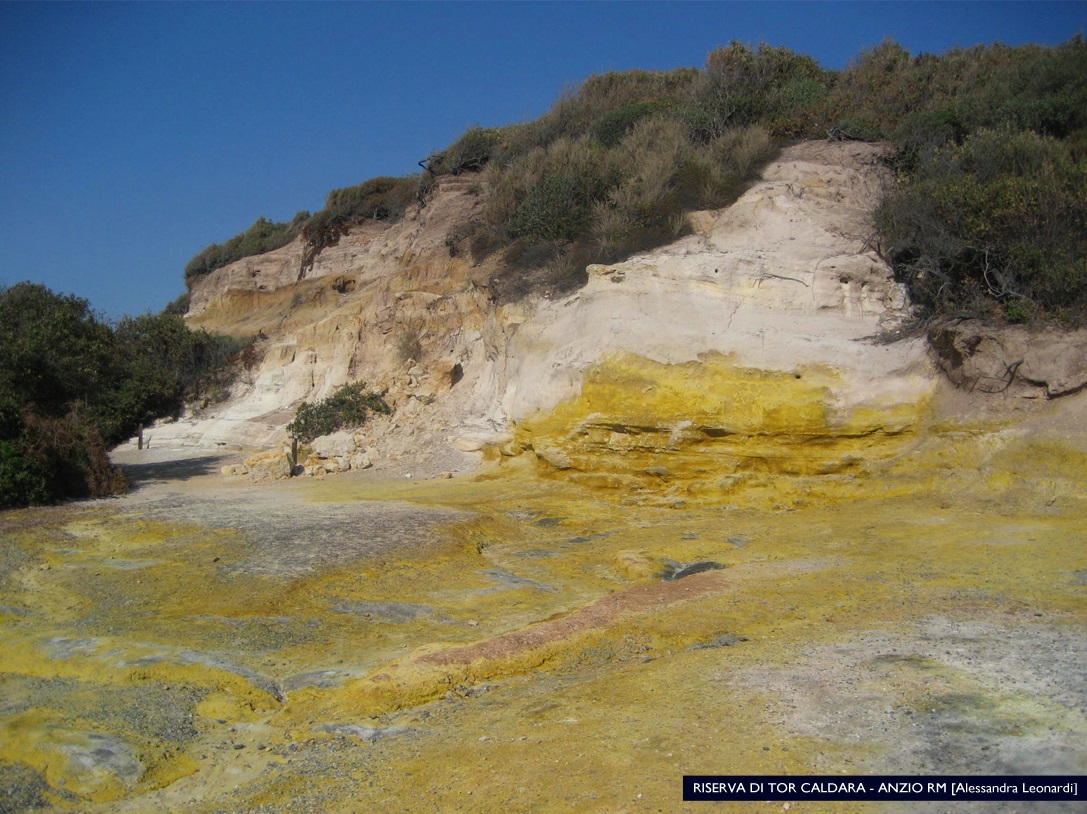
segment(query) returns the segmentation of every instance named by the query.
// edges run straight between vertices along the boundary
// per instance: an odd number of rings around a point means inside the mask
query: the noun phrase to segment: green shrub
[[[527,238],[539,241],[558,240],[574,240],[580,237],[587,227],[594,197],[595,179],[591,177],[580,177],[570,172],[553,172],[545,176],[531,188],[509,223],[510,235],[516,238]]]
[[[49,481],[50,477],[48,467],[45,461],[24,456],[14,444],[8,441],[0,441],[0,509],[47,504],[54,499]]]
[[[1021,301],[1013,301],[1006,305],[1004,311],[1004,316],[1007,321],[1014,324],[1028,321],[1030,316],[1029,306]]]
[[[419,181],[418,176],[406,177],[377,177],[355,186],[332,190],[325,199],[325,213],[350,220],[396,220],[402,216],[410,204],[416,200]]]
[[[310,216],[308,212],[300,212],[288,223],[275,223],[262,217],[257,219],[247,230],[221,244],[211,244],[191,259],[184,269],[185,281],[190,287],[195,279],[246,257],[262,254],[287,245],[301,233],[304,225]]]
[[[106,443],[116,443],[132,435],[139,423],[179,411],[185,398],[197,394],[209,383],[230,378],[229,363],[245,345],[238,340],[189,329],[180,315],[170,312],[123,319],[113,327],[98,318],[84,299],[56,294],[41,285],[22,283],[0,290],[0,396],[42,418],[63,419],[79,412],[79,422],[93,429]]]
[[[943,148],[960,144],[967,132],[955,108],[942,109],[917,111],[908,115],[895,130],[894,139],[897,149],[894,163],[899,172],[910,173],[934,152]]]
[[[317,257],[326,248],[337,245],[339,241],[355,224],[368,220],[396,221],[401,218],[409,206],[420,197],[420,176],[377,177],[351,187],[333,190],[327,195],[324,209],[302,222],[300,232],[306,243],[299,272],[299,280],[312,267]]]
[[[907,51],[891,39],[886,39],[878,45],[862,53],[839,77],[828,97],[829,115],[838,128],[854,138],[874,140],[890,137],[898,125],[909,113],[923,108],[927,101],[924,84],[920,72],[916,70]]]
[[[210,394],[227,390],[237,373],[243,351],[252,344],[247,340],[212,334],[203,329],[191,330],[180,315],[164,311],[160,314],[123,318],[115,327],[115,337],[123,364],[123,375],[111,388],[107,398],[95,398],[87,409],[107,443],[115,443],[132,436],[140,423],[150,422],[156,418],[179,413],[186,400],[203,398]]]
[[[786,48],[776,48],[763,44],[756,48],[734,41],[726,47],[716,49],[707,56],[706,65],[693,89],[693,95],[684,115],[692,140],[697,143],[706,144],[722,136],[727,130],[758,123],[768,124],[780,135],[794,136],[813,130],[821,115],[829,77],[812,58],[798,54]]]
[[[123,359],[118,357],[112,330],[92,311],[87,300],[69,295],[57,295],[44,286],[25,282],[0,290],[0,397],[10,398],[20,405],[34,404],[39,413],[58,417],[66,414],[74,402],[92,399],[107,391],[121,377]]]
[[[428,170],[435,175],[448,174],[456,175],[466,172],[480,172],[492,158],[502,139],[502,130],[495,128],[472,127],[448,148],[430,157],[427,163]]]
[[[613,152],[612,159],[616,181],[605,197],[596,201],[593,207],[593,235],[606,255],[646,243],[650,234],[659,237],[668,222],[681,208],[676,186],[677,171],[691,151],[684,125],[677,120],[648,118],[637,123]]]
[[[365,383],[358,382],[344,385],[327,398],[312,404],[304,403],[297,410],[295,419],[287,426],[288,432],[307,443],[316,438],[346,428],[361,426],[371,412],[386,414],[392,412],[380,395],[366,389]]]
[[[50,475],[46,461],[26,456],[20,448],[26,443],[27,427],[20,408],[13,400],[0,401],[0,508],[6,508],[45,504],[53,498],[50,482]]]
[[[606,148],[617,147],[636,124],[645,119],[661,115],[672,109],[674,105],[657,101],[648,101],[629,104],[604,115],[593,124],[592,134],[599,143]]]
[[[1072,313],[1087,301],[1087,166],[1074,162],[1064,143],[1029,131],[1017,132],[983,130],[967,137],[960,146],[947,146],[924,155],[881,206],[876,215],[898,273],[910,283],[915,300],[936,312],[976,307],[979,294],[982,300],[1022,304],[1030,302],[1052,313]]]
[[[772,92],[764,122],[774,136],[782,138],[821,137],[823,133],[830,79],[826,76],[795,76],[787,80]]]
[[[0,508],[6,508],[48,504],[62,498],[99,497],[124,492],[126,484],[123,474],[111,465],[104,445],[96,429],[76,412],[64,418],[52,418],[39,415],[29,409],[23,409],[9,399],[0,403]]]
[[[703,70],[613,72],[590,77],[560,94],[549,110],[535,121],[498,128],[473,127],[427,161],[425,178],[379,178],[330,194],[324,210],[289,226],[306,239],[300,279],[323,249],[336,243],[357,222],[367,219],[396,220],[414,200],[423,205],[437,175],[483,171],[483,181],[470,187],[471,194],[485,193],[484,215],[470,232],[473,260],[500,249],[513,268],[496,275],[489,288],[518,296],[579,277],[563,271],[570,258],[611,261],[674,238],[684,210],[727,206],[744,192],[784,139],[820,137],[893,141],[899,185],[878,216],[897,274],[911,285],[915,300],[936,310],[1002,304],[1016,297],[1036,314],[1082,300],[1084,252],[1080,229],[1082,202],[1076,192],[1087,151],[1087,45],[1078,35],[1059,47],[992,45],[914,56],[891,39],[861,53],[843,72],[826,72],[811,58],[785,48],[733,42],[708,54]],[[281,237],[282,225],[259,221],[245,234],[196,257],[186,275],[204,273]],[[655,143],[636,135],[645,127],[658,135]],[[450,252],[456,254],[462,238],[450,239]]]
[[[165,306],[163,313],[173,314],[184,317],[188,312],[190,307],[191,297],[190,292],[186,291]]]
[[[537,148],[508,167],[491,175],[494,191],[488,204],[487,219],[496,232],[507,234],[510,239],[525,239],[531,241],[574,240],[584,235],[588,227],[592,204],[605,194],[609,185],[607,159],[587,136],[574,140],[562,138],[545,148]]]
[[[663,110],[682,103],[698,80],[699,72],[693,69],[684,68],[668,72],[640,71],[611,72],[588,77],[578,86],[562,93],[548,112],[537,120],[519,128],[515,142],[521,145],[521,154],[535,147],[545,147],[562,138],[575,139],[587,135],[593,135],[595,129],[605,126],[600,123],[614,114],[621,120],[633,113],[636,120],[636,106],[648,103]],[[625,114],[616,113],[624,108],[631,109]]]

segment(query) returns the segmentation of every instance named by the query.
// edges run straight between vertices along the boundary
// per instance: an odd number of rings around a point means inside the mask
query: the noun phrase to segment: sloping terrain
[[[757,475],[849,475],[900,454],[934,419],[933,400],[944,371],[965,390],[1008,392],[1017,408],[1080,389],[1087,381],[1087,342],[1083,331],[1042,337],[1016,328],[998,335],[970,323],[946,324],[933,337],[936,363],[923,337],[880,342],[911,317],[907,294],[877,253],[871,213],[888,178],[878,145],[807,141],[785,150],[741,200],[724,211],[690,214],[691,235],[620,264],[587,268],[587,283],[574,294],[499,304],[487,285],[503,268],[497,254],[476,265],[454,241],[457,226],[479,215],[478,183],[461,176],[443,178],[431,201],[396,224],[368,223],[323,252],[300,280],[301,244],[237,262],[202,279],[193,291],[191,322],[214,330],[258,336],[258,362],[226,401],[185,420],[153,430],[154,444],[223,450],[274,446],[287,440],[283,428],[300,402],[324,397],[342,383],[361,379],[383,393],[395,412],[370,424],[364,444],[375,463],[405,460],[404,472],[472,467],[460,453],[488,449],[508,457],[531,451],[544,471],[655,491],[662,466],[677,489],[726,496]],[[714,460],[707,477],[697,461]]]

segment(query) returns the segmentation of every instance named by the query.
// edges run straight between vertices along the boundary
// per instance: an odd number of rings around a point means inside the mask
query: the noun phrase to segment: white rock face
[[[325,397],[342,383],[361,379],[383,392],[394,413],[367,424],[365,444],[372,460],[462,454],[508,441],[516,421],[537,410],[546,410],[578,392],[584,371],[609,353],[631,352],[662,362],[687,362],[709,351],[730,354],[742,365],[786,372],[813,362],[840,369],[847,386],[837,397],[847,406],[875,398],[909,400],[932,387],[934,373],[919,340],[879,346],[865,340],[908,315],[905,293],[874,250],[871,214],[887,177],[877,145],[810,142],[787,148],[743,197],[727,210],[691,214],[695,234],[615,266],[590,266],[588,285],[568,298],[500,305],[489,299],[485,283],[499,267],[496,256],[476,267],[464,256],[451,257],[446,238],[453,226],[479,214],[482,197],[467,193],[471,179],[445,179],[432,201],[392,226],[368,223],[322,254],[304,280],[298,281],[299,244],[244,260],[209,275],[194,289],[191,322],[216,330],[264,337],[257,345],[263,357],[227,403],[172,425],[152,429],[155,444],[245,448],[282,443],[297,404]],[[345,445],[327,457],[350,457]]]
[[[322,458],[336,458],[354,455],[356,448],[354,433],[342,431],[315,438],[310,446],[316,456]]]
[[[908,399],[930,385],[931,373],[921,340],[878,346],[861,340],[894,326],[907,315],[905,292],[868,243],[873,231],[871,216],[885,172],[879,162],[879,149],[870,145],[815,142],[791,147],[738,202],[720,213],[698,213],[699,233],[616,266],[590,266],[588,286],[567,300],[541,303],[532,318],[518,326],[505,353],[507,387],[501,402],[505,415],[513,419],[550,406],[578,392],[582,371],[605,354],[628,351],[662,362],[687,362],[710,350],[732,355],[739,365],[786,372],[812,362],[840,368],[855,387],[851,401],[898,390]]]

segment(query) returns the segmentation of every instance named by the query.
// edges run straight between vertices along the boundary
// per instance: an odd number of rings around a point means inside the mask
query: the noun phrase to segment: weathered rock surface
[[[313,440],[310,445],[314,455],[321,458],[333,458],[353,455],[356,451],[357,446],[354,434],[350,432],[342,431],[319,437]]]
[[[245,467],[249,475],[255,480],[280,479],[290,477],[293,465],[288,454],[280,450],[271,450],[251,456],[245,460]]]
[[[1005,392],[1027,396],[1059,397],[1075,393],[1087,386],[1087,329],[1057,333],[1033,331],[1024,327],[994,327],[975,319],[942,322],[928,333],[939,364],[950,379],[962,388],[990,393]]]
[[[283,443],[285,426],[299,402],[324,397],[345,382],[361,379],[384,392],[395,413],[367,441],[386,460],[432,453],[474,452],[493,445],[515,453],[525,444],[509,446],[524,421],[579,395],[586,372],[616,353],[664,364],[692,364],[708,352],[722,355],[747,368],[788,372],[813,363],[835,369],[842,381],[827,398],[837,412],[856,405],[916,402],[932,387],[932,371],[920,341],[875,345],[861,341],[909,316],[905,294],[870,245],[872,208],[887,177],[876,145],[808,143],[786,149],[761,180],[728,210],[692,215],[696,234],[616,266],[591,266],[588,285],[570,297],[499,305],[485,288],[500,259],[493,257],[475,267],[464,256],[451,257],[445,238],[454,225],[477,215],[481,197],[468,194],[465,179],[444,179],[427,208],[411,210],[401,223],[363,225],[322,254],[304,280],[298,280],[300,244],[237,262],[199,281],[192,294],[191,323],[215,330],[260,336],[260,361],[229,401],[200,416],[155,430],[159,444],[252,447]],[[345,448],[318,453],[324,459],[352,455]],[[560,463],[570,455],[558,444],[549,458]]]

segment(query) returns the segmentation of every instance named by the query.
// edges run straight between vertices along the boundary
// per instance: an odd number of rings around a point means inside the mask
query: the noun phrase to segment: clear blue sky
[[[284,221],[300,210],[320,210],[327,192],[378,175],[409,175],[420,160],[474,124],[499,125],[533,119],[545,111],[561,89],[596,72],[701,66],[708,51],[731,40],[784,46],[811,55],[827,68],[841,68],[862,50],[891,36],[914,54],[992,42],[1057,44],[1087,29],[1087,3],[794,2],[426,3],[93,3],[0,3],[0,285],[29,280],[86,298],[108,318],[159,310],[183,291],[182,269],[190,257],[211,242],[223,242],[261,216]]]

